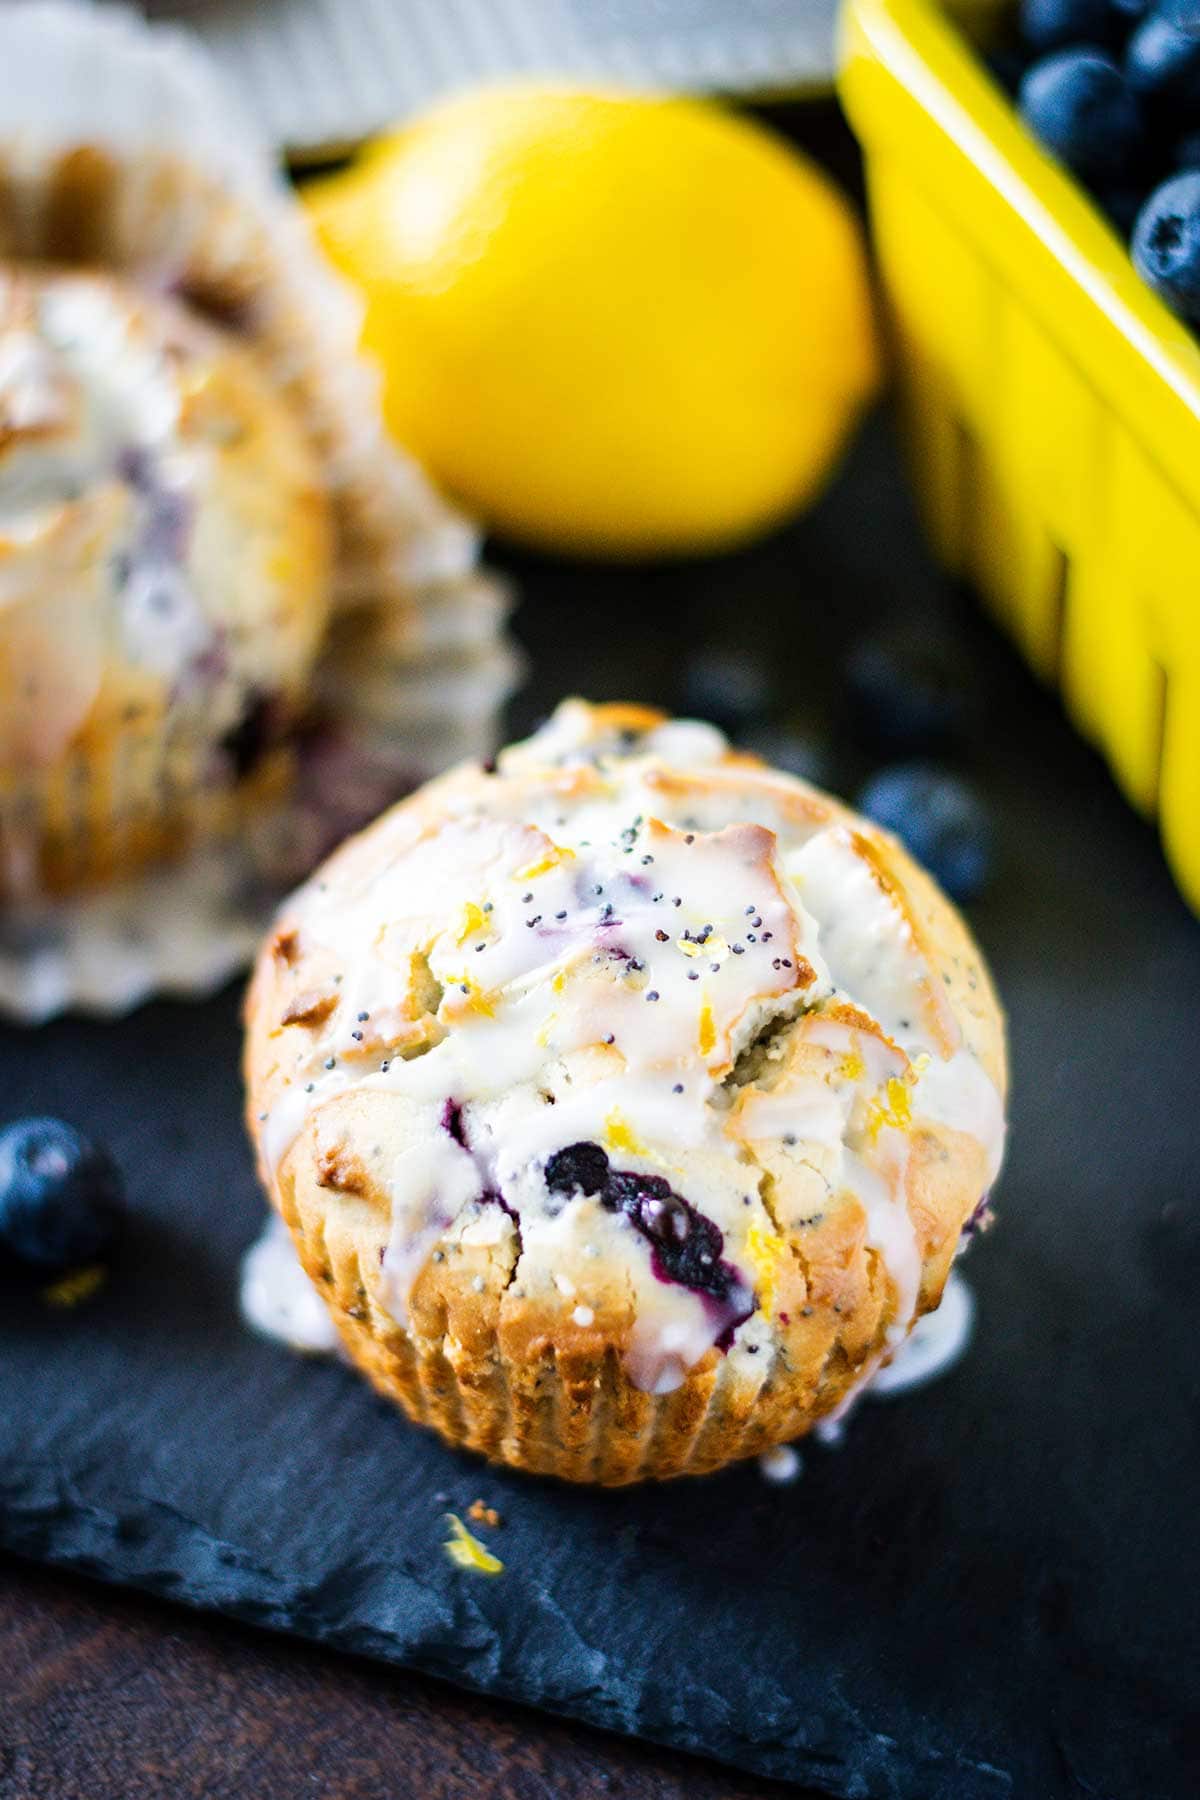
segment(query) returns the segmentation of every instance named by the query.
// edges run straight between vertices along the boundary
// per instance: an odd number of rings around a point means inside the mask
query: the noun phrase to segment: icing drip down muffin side
[[[1006,1076],[1002,1020],[988,976],[959,915],[893,839],[810,786],[730,750],[717,730],[640,708],[570,702],[492,768],[465,766],[432,783],[346,844],[290,902],[261,954],[247,1001],[248,1116],[264,1181],[354,1360],[380,1390],[450,1440],[527,1470],[608,1483],[707,1471],[796,1437],[846,1403],[940,1298],[957,1245],[1000,1168]]]

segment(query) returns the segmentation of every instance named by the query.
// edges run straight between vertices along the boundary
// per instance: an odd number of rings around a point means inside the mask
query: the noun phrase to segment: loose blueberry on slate
[[[1143,156],[1142,114],[1138,98],[1113,60],[1097,50],[1070,48],[1046,57],[1035,64],[1024,77],[1019,92],[1020,110],[1027,124],[1046,147],[1083,180],[1100,184],[1127,179]]]
[[[1020,31],[1026,43],[1039,53],[1066,47],[1088,44],[1103,45],[1118,42],[1121,35],[1120,16],[1108,0],[1022,0],[1019,17]]]
[[[885,755],[908,754],[950,749],[970,734],[976,703],[971,670],[956,643],[934,625],[901,625],[858,641],[847,660],[843,674],[854,734],[863,744]]]
[[[1200,36],[1180,29],[1158,11],[1148,17],[1130,39],[1125,56],[1125,72],[1130,88],[1157,109],[1166,108],[1187,116],[1188,124],[1200,102]]]
[[[967,780],[933,763],[912,762],[893,766],[877,773],[862,790],[856,803],[863,813],[896,834],[953,899],[966,902],[980,895],[989,879],[993,860],[993,834],[990,819],[981,797]]]
[[[735,735],[742,726],[767,715],[772,705],[772,680],[765,661],[746,650],[702,651],[688,659],[684,667],[681,688],[682,712],[690,716],[708,719]]]
[[[1154,191],[1138,218],[1132,244],[1134,263],[1141,275],[1177,313],[1200,323],[1200,169],[1175,176]]]
[[[112,1246],[122,1222],[122,1180],[111,1155],[64,1122],[51,1118],[33,1118],[15,1122],[0,1133],[0,1248],[36,1272],[51,1273],[95,1260]]]

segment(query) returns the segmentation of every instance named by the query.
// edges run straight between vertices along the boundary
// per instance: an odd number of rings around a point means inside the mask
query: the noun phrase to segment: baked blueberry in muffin
[[[354,1360],[379,1389],[451,1441],[528,1470],[608,1483],[703,1472],[790,1440],[846,1404],[939,1300],[961,1235],[996,1178],[1004,1136],[1005,1053],[1001,1014],[982,960],[957,912],[893,837],[814,788],[729,749],[719,731],[643,709],[572,701],[529,741],[431,783],[342,847],[287,906],[260,957],[247,1002],[248,1117],[265,1183]]]

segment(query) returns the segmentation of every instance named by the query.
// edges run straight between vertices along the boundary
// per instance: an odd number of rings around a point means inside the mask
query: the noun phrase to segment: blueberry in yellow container
[[[980,54],[1012,9],[998,0],[848,0],[843,13],[840,86],[844,105],[863,145],[877,252],[894,327],[902,412],[921,503],[935,547],[946,566],[974,582],[1036,670],[1059,686],[1074,721],[1104,752],[1130,801],[1159,822],[1166,852],[1185,897],[1200,906],[1200,342],[1141,280],[1123,243],[1083,187],[1034,140]]]

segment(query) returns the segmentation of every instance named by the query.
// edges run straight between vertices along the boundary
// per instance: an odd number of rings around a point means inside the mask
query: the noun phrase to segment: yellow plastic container
[[[847,0],[842,19],[841,96],[864,150],[877,253],[895,327],[902,408],[920,499],[938,555],[950,569],[972,580],[1043,678],[1057,682],[1078,727],[1103,750],[1130,801],[1159,820],[1166,852],[1185,896],[1200,911],[1200,350],[1194,337],[1141,282],[1122,243],[1080,186],[1038,147],[972,46],[1005,9],[1000,0]]]

